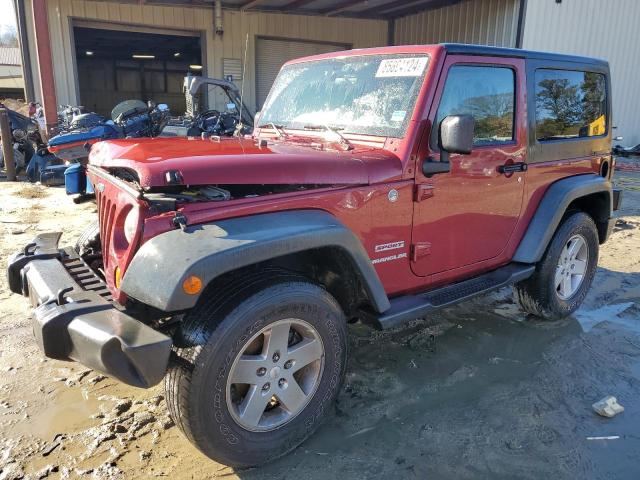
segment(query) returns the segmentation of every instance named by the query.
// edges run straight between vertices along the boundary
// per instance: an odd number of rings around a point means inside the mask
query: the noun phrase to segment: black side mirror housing
[[[472,115],[451,115],[444,118],[440,124],[439,131],[439,141],[441,149],[446,152],[450,153],[467,154],[471,153],[473,147],[474,119]]]
[[[449,153],[467,154],[471,153],[473,146],[474,125],[475,121],[472,115],[451,115],[444,118],[439,126],[439,143],[441,150],[440,161],[436,162],[428,159],[422,162],[422,171],[425,176],[430,177],[435,174],[450,172],[451,168],[449,160]]]
[[[446,161],[431,161],[430,159],[426,159],[426,160],[422,162],[422,172],[426,177],[430,177],[435,174],[446,173],[450,172],[451,167],[450,162]]]

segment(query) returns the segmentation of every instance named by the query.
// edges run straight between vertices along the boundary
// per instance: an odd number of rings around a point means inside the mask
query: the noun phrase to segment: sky
[[[0,0],[0,12],[3,12],[0,16],[0,33],[9,26],[15,26],[15,16],[13,8],[13,0]]]

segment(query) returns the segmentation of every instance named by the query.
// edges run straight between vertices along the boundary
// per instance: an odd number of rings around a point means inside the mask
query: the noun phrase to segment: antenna
[[[239,113],[239,125],[243,126],[242,125],[242,117],[244,106],[243,100],[244,92],[244,87],[246,75],[246,65],[248,46],[249,35],[247,32],[246,37],[244,55],[242,75],[241,91],[240,100],[240,104],[238,109]]]

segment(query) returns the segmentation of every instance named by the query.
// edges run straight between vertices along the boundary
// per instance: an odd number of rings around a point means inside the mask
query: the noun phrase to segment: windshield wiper
[[[270,127],[275,130],[278,136],[278,138],[285,138],[289,135],[283,130],[285,126],[281,125],[277,125],[273,122],[269,122],[267,123],[259,126],[258,128],[262,129],[263,128]]]
[[[351,150],[354,149],[354,145],[339,131],[345,128],[337,127],[333,127],[327,124],[323,124],[321,125],[305,125],[303,128],[306,130],[320,130],[329,131],[334,133],[340,138],[340,142],[347,147],[347,150]]]

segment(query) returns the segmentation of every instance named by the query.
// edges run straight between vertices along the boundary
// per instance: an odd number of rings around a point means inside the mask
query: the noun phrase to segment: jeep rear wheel
[[[336,300],[322,288],[296,276],[283,276],[269,279],[261,274],[252,278],[234,281],[187,313],[174,338],[174,350],[165,382],[167,401],[172,418],[192,442],[207,456],[226,465],[244,467],[259,465],[285,454],[303,442],[316,428],[337,395],[344,375],[346,359],[346,320]]]
[[[528,279],[515,285],[514,291],[521,306],[525,311],[547,320],[558,319],[569,315],[579,308],[587,293],[596,271],[598,259],[599,241],[596,226],[589,215],[579,212],[567,217],[557,230],[545,254],[536,267],[534,275]]]

